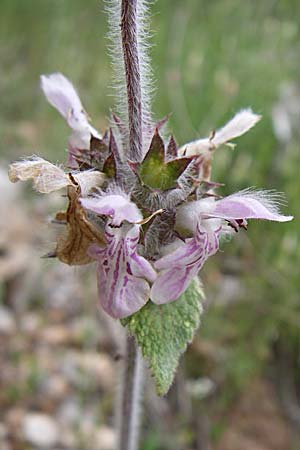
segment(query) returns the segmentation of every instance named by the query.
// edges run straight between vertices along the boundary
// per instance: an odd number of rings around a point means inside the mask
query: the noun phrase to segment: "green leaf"
[[[191,342],[194,334],[200,323],[200,318],[202,310],[201,301],[204,297],[199,280],[195,279],[188,288],[177,301],[164,305],[156,305],[150,301],[138,312],[128,318],[122,320],[122,324],[127,326],[129,333],[134,336],[141,350],[144,357],[148,360],[152,375],[155,381],[158,395],[165,395],[172,383],[178,363],[180,355],[186,350],[187,344]]]

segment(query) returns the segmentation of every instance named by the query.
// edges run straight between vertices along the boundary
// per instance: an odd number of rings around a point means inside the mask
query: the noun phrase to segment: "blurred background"
[[[241,231],[218,255],[208,261],[202,275],[207,298],[201,327],[183,360],[173,387],[166,398],[156,399],[151,379],[147,381],[142,450],[298,450],[300,446],[300,241],[299,221],[300,213],[300,28],[300,4],[298,0],[217,0],[162,0],[153,5],[153,69],[157,87],[154,99],[156,119],[171,113],[169,130],[173,132],[179,144],[207,135],[216,127],[220,127],[239,109],[250,106],[264,117],[256,127],[238,140],[236,150],[219,149],[214,159],[213,180],[227,184],[220,193],[227,194],[249,186],[265,187],[285,192],[289,204],[283,211],[296,217],[292,224],[250,223],[248,232]],[[106,22],[103,0],[1,0],[0,5],[0,283],[0,450],[112,450],[115,440],[113,425],[114,397],[118,384],[118,327],[97,310],[96,285],[93,268],[75,269],[39,257],[53,248],[54,235],[49,223],[51,213],[64,206],[65,199],[58,195],[44,196],[32,193],[29,185],[10,185],[6,173],[7,164],[17,158],[35,153],[55,162],[64,163],[69,130],[59,115],[45,100],[39,89],[39,74],[61,71],[74,82],[96,128],[102,131],[107,127],[109,111],[114,105],[111,87],[111,66],[107,55]]]

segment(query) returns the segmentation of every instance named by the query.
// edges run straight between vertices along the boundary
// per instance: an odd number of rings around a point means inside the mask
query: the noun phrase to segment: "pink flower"
[[[282,222],[291,220],[293,216],[285,216],[279,213],[278,204],[280,200],[279,195],[266,191],[257,191],[249,189],[218,200],[211,197],[188,203],[178,208],[176,215],[176,228],[179,232],[183,230],[192,236],[184,241],[178,240],[177,248],[170,251],[168,246],[164,247],[167,253],[156,261],[153,268],[150,262],[138,254],[138,246],[142,214],[135,204],[123,193],[109,194],[98,197],[81,199],[82,206],[97,214],[109,217],[105,227],[105,237],[107,244],[105,248],[92,246],[90,252],[98,262],[97,272],[100,302],[104,310],[113,317],[118,318],[129,316],[144,306],[149,298],[156,304],[164,304],[178,299],[201,269],[208,258],[216,253],[219,248],[219,239],[222,233],[238,229],[247,225],[246,219],[262,219]]]
[[[152,301],[157,304],[162,304],[177,300],[180,295],[184,292],[203,266],[208,257],[216,253],[219,247],[218,236],[222,228],[212,229],[208,232],[199,219],[196,229],[194,237],[188,240],[177,249],[169,254],[159,259],[154,265],[155,269],[159,270],[159,274],[152,287],[150,295]]]
[[[260,219],[281,222],[286,222],[292,220],[294,216],[287,216],[280,214],[279,210],[280,200],[280,194],[270,191],[259,191],[248,189],[238,192],[215,202],[215,208],[212,216],[224,219],[228,221],[239,219]]]
[[[90,249],[90,254],[94,256],[97,261],[97,275],[100,304],[109,315],[115,318],[122,318],[131,315],[144,306],[149,299],[150,293],[150,287],[149,283],[155,281],[156,273],[151,264],[136,252],[140,235],[140,225],[136,223],[141,220],[142,216],[136,205],[129,200],[125,195],[117,194],[109,194],[101,197],[81,200],[82,206],[98,214],[108,216],[105,228],[105,236],[107,244],[105,248],[101,248],[94,245]]]
[[[237,231],[241,226],[246,227],[248,219],[261,219],[281,222],[290,221],[294,217],[281,215],[278,209],[278,195],[265,191],[245,190],[216,201],[212,198],[191,202],[179,208],[177,214],[177,228],[193,233],[194,237],[188,239],[175,250],[159,259],[155,262],[154,266],[159,272],[151,290],[150,297],[153,302],[159,304],[167,303],[176,300],[186,289],[202,267],[208,257],[216,253],[219,247],[219,238],[223,230],[228,232],[228,226],[226,222]]]
[[[101,136],[96,129],[91,126],[88,120],[88,117],[83,107],[79,97],[74,87],[70,81],[60,73],[54,73],[50,75],[41,75],[41,87],[47,99],[51,105],[55,107],[66,120],[69,126],[73,131],[69,139],[68,146],[69,150],[68,159],[68,166],[72,168],[77,168],[78,166],[75,158],[77,150],[88,150],[90,147],[90,142],[91,136],[101,138]]]
[[[227,144],[230,146],[235,146],[230,141],[244,134],[252,128],[261,118],[261,116],[256,114],[249,108],[240,111],[225,125],[220,129],[212,133],[210,137],[196,140],[197,141],[190,142],[182,146],[179,150],[180,155],[190,156],[208,153],[222,145]]]

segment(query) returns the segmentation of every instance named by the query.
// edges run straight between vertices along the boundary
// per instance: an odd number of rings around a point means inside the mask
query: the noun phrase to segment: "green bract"
[[[191,158],[177,158],[177,154],[176,145],[172,138],[169,145],[166,149],[163,141],[157,129],[152,139],[150,147],[139,169],[139,175],[143,183],[151,188],[163,190],[171,189],[177,187],[177,179],[186,168],[191,161]],[[175,155],[170,154],[169,150],[170,146],[175,147]]]

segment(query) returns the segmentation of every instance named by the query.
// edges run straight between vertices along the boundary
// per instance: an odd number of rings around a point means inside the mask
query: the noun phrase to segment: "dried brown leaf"
[[[68,208],[65,214],[61,213],[57,214],[56,219],[61,221],[62,217],[67,221],[66,229],[63,234],[59,236],[56,249],[56,254],[59,260],[69,265],[82,265],[87,264],[93,261],[87,252],[90,245],[95,243],[101,246],[106,244],[104,238],[100,231],[87,219],[86,213],[79,200],[80,192],[80,187],[68,186],[67,193],[69,200]]]
[[[10,165],[8,176],[11,182],[24,181],[31,179],[33,180],[33,185],[36,190],[41,193],[49,193],[67,186],[70,182],[68,175],[60,168],[53,164],[39,157],[30,158],[32,159],[16,162]]]

